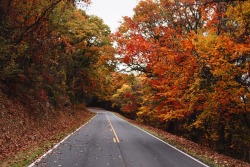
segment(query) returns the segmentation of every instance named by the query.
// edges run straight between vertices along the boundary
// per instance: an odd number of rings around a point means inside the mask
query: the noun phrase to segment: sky
[[[111,28],[111,32],[115,32],[115,31],[119,26],[119,22],[122,21],[122,17],[125,16],[132,16],[133,14],[133,7],[134,9],[138,2],[138,0],[92,0],[92,3],[88,7],[86,10],[87,14],[91,15],[95,15],[103,19],[105,24],[106,24]]]

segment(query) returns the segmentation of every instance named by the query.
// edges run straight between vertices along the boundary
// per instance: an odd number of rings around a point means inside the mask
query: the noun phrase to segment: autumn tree
[[[208,146],[218,151],[249,161],[247,157],[249,148],[249,109],[248,111],[249,92],[249,2],[245,1],[168,1],[164,0],[160,1],[141,1],[134,10],[135,13],[133,17],[125,17],[123,22],[119,29],[114,35],[114,40],[118,43],[117,52],[120,56],[120,60],[130,66],[132,70],[136,70],[141,71],[145,77],[142,96],[143,102],[137,115],[140,120],[146,123],[153,125],[159,122],[163,122],[159,126],[175,134],[181,135]]]
[[[125,77],[122,85],[120,86],[112,97],[111,100],[113,103],[112,107],[122,112],[122,114],[132,119],[134,119],[137,117],[136,114],[138,111],[141,104],[142,99],[141,98],[141,92],[140,92],[142,85],[142,79],[144,78],[134,76],[133,74],[127,75],[129,74],[121,74]]]
[[[98,82],[102,77],[98,75],[105,75],[115,68],[112,61],[113,51],[109,37],[110,30],[108,26],[104,24],[100,18],[93,16],[89,16],[83,11],[78,9],[76,3],[86,4],[90,1],[71,1],[63,0],[38,2],[34,0],[23,2],[12,0],[10,1],[3,1],[0,6],[2,12],[0,21],[1,29],[1,47],[0,51],[1,85],[4,85],[4,91],[8,94],[14,96],[21,97],[20,100],[24,103],[31,106],[35,111],[38,108],[43,109],[46,103],[50,103],[58,106],[69,105],[76,102],[85,102],[87,97],[100,94],[102,82]]]

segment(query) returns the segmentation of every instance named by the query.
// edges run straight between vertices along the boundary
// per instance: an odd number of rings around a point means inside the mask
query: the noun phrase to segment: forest
[[[139,122],[162,129],[175,135],[181,136],[221,153],[250,163],[250,26],[250,0],[146,0],[140,1],[134,10],[133,17],[125,17],[117,31],[111,34],[110,28],[98,17],[86,14],[85,10],[80,10],[79,6],[86,7],[91,2],[87,0],[82,1],[66,0],[28,0],[24,2],[17,0],[0,0],[0,91],[10,99],[14,99],[28,109],[30,115],[38,116],[42,113],[53,113],[54,110],[79,104],[90,105],[99,105],[121,113],[126,116]],[[0,104],[4,107],[4,103],[0,98]],[[121,70],[121,65],[126,68]]]

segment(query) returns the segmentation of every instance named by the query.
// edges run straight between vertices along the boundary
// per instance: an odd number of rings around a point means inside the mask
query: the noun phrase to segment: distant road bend
[[[157,138],[137,128],[108,111],[98,108],[88,108],[89,111],[96,112],[97,114],[92,120],[60,143],[55,147],[28,167],[38,166],[41,167],[45,166],[48,167],[69,167],[73,166],[84,167],[207,167],[209,166],[178,150]]]

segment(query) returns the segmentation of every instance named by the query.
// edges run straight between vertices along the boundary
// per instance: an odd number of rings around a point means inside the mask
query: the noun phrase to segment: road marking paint
[[[105,112],[105,114],[106,116],[110,125],[115,136],[115,138],[118,144],[120,141],[115,131],[109,118]]]
[[[134,125],[131,123],[117,116],[113,113],[112,113],[113,115],[125,122],[138,129],[146,133],[156,139],[160,141],[174,149],[188,157],[197,162],[205,167],[209,167],[208,165],[193,157],[187,153],[186,153],[183,151],[182,151],[174,146],[161,139],[146,131],[135,125]]]
[[[114,137],[113,139],[114,143],[116,143],[116,139]]]
[[[71,133],[58,143],[52,148],[49,150],[39,158],[27,167],[33,167],[45,157],[49,154],[55,149],[62,143],[66,140],[72,135],[78,131],[83,127],[85,126],[95,118],[98,114],[98,113],[87,122],[73,132]]]

